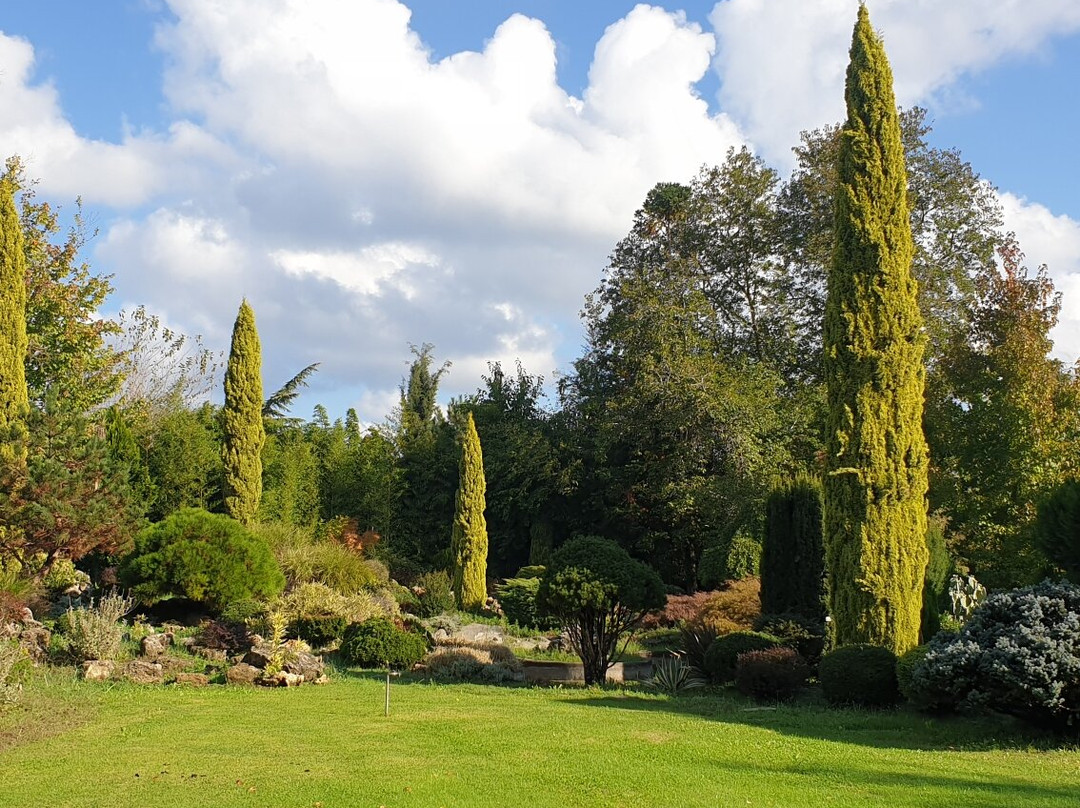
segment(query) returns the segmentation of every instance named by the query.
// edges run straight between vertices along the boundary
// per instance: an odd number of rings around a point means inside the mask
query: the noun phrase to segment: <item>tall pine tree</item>
[[[0,453],[0,459],[11,460],[24,455],[25,421],[29,408],[25,371],[27,349],[26,306],[27,300],[25,258],[22,229],[14,195],[16,188],[11,178],[5,175],[0,181]]]
[[[484,606],[487,598],[486,582],[488,541],[486,522],[484,514],[486,488],[481,447],[472,412],[467,415],[463,435],[459,479],[451,541],[453,564],[453,587],[459,608],[466,610],[475,610]]]
[[[253,520],[258,510],[262,491],[262,471],[261,454],[265,440],[265,433],[262,415],[263,400],[260,345],[253,311],[245,299],[241,304],[234,326],[230,353],[224,382],[225,400],[223,414],[224,436],[224,499],[226,513],[245,524]]]
[[[824,329],[825,366],[828,402],[826,477],[824,487],[824,534],[835,641],[840,645],[863,642],[885,646],[900,653],[918,644],[922,585],[927,560],[926,533],[927,451],[922,425],[924,386],[923,356],[925,340],[911,268],[913,248],[906,195],[906,172],[891,73],[882,43],[871,27],[866,6],[860,6],[853,36],[845,90],[848,115],[842,134],[835,213],[834,254],[829,274]]]

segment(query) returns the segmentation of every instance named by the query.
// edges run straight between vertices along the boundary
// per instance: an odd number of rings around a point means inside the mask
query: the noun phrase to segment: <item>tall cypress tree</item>
[[[453,561],[453,587],[459,608],[466,610],[480,609],[485,603],[487,598],[486,582],[488,539],[484,513],[486,485],[481,446],[472,413],[467,414],[463,437],[457,496],[451,542]]]
[[[0,442],[1,459],[10,460],[23,453],[24,449],[17,448],[26,437],[25,418],[29,411],[28,395],[25,372],[25,363],[27,351],[26,307],[27,303],[25,255],[20,219],[14,195],[16,187],[9,177],[0,178]]]
[[[260,345],[253,311],[245,299],[241,304],[234,326],[230,353],[224,382],[225,402],[223,414],[224,434],[224,497],[226,513],[245,524],[256,518],[262,491],[262,472],[261,453],[266,438],[262,416],[263,400]]]
[[[825,367],[828,401],[826,480],[824,486],[824,533],[829,581],[829,601],[837,645],[863,642],[886,646],[900,653],[918,644],[922,585],[927,560],[926,533],[927,450],[922,425],[924,382],[923,354],[925,341],[911,266],[913,247],[906,193],[906,172],[890,68],[882,44],[871,27],[866,7],[861,5],[854,30],[846,79],[847,120],[843,128],[835,205],[835,238],[824,324]]]
[[[762,611],[766,614],[794,613],[819,621],[824,617],[825,594],[824,583],[824,553],[822,541],[822,489],[819,480],[806,474],[800,474],[775,485],[766,503],[766,518],[760,570]]]

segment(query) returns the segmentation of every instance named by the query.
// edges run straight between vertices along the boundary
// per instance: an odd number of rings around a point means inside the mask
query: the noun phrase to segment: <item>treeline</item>
[[[584,308],[588,344],[568,375],[558,378],[556,402],[545,402],[543,378],[493,363],[473,394],[439,407],[439,383],[447,368],[428,343],[417,348],[397,407],[381,424],[363,429],[355,410],[334,421],[322,406],[308,419],[291,417],[289,405],[313,366],[265,401],[262,494],[256,517],[335,533],[387,561],[399,581],[449,566],[463,424],[471,413],[484,451],[489,577],[508,577],[527,564],[543,563],[571,535],[608,536],[657,569],[669,585],[689,590],[723,576],[728,562],[745,568],[746,549],[762,538],[768,495],[785,478],[822,472],[826,445],[822,326],[831,251],[839,128],[829,127],[803,134],[792,175],[785,179],[746,149],[730,151],[721,165],[703,168],[689,183],[659,183],[650,191]],[[80,219],[63,233],[54,209],[35,198],[17,161],[9,161],[2,197],[21,201],[4,210],[5,255],[19,256],[3,273],[5,281],[25,277],[25,389],[25,418],[5,414],[0,549],[6,559],[106,557],[127,547],[138,528],[187,506],[226,510],[222,412],[206,400],[221,361],[196,339],[171,331],[142,309],[112,320],[96,315],[111,291],[109,280],[78,260],[88,235]],[[925,429],[930,451],[930,508],[954,558],[993,588],[1038,580],[1050,567],[1031,536],[1036,505],[1078,470],[1080,432],[1077,375],[1048,354],[1061,302],[1043,267],[1029,272],[991,187],[954,150],[932,148],[925,112],[916,108],[901,115],[920,307],[927,335]],[[21,302],[4,291],[5,329]]]

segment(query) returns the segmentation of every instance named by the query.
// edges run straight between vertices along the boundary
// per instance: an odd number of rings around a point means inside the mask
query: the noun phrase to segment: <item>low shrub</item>
[[[204,648],[224,651],[229,654],[234,654],[249,649],[252,643],[252,637],[244,623],[228,622],[221,620],[206,620],[201,622],[195,635],[195,644]]]
[[[498,589],[498,600],[504,615],[509,622],[523,628],[531,628],[544,630],[553,628],[558,624],[538,614],[536,602],[540,579],[535,577],[527,578],[511,578],[504,581]]]
[[[702,605],[700,611],[689,622],[702,627],[707,627],[719,635],[740,631],[752,630],[754,622],[761,614],[760,599],[760,580],[753,577],[726,582],[721,589],[711,594]]]
[[[291,625],[291,632],[314,647],[325,647],[341,640],[349,623],[345,617],[334,615],[323,615],[319,616],[297,618]]]
[[[780,638],[788,646],[794,649],[811,665],[815,665],[824,652],[827,638],[824,623],[798,614],[786,613],[771,615],[761,615],[754,623],[754,630]]]
[[[121,656],[126,625],[123,619],[132,609],[133,601],[114,593],[91,602],[89,607],[68,609],[57,621],[51,650],[67,660],[78,664],[90,660],[118,660]]]
[[[761,542],[750,536],[740,534],[733,537],[727,548],[725,558],[724,579],[729,580],[739,580],[753,576],[757,576],[759,572],[762,547]]]
[[[855,644],[839,648],[823,656],[818,667],[818,676],[824,697],[832,704],[872,707],[885,707],[895,705],[899,699],[896,671],[897,661],[896,655],[888,648],[864,644]]]
[[[638,633],[635,638],[638,644],[646,651],[655,657],[677,655],[681,656],[685,654],[682,641],[682,632],[677,628],[657,628]]]
[[[923,644],[911,649],[898,657],[896,667],[896,674],[898,689],[903,698],[917,707],[929,709],[930,705],[922,704],[917,691],[913,686],[914,673],[919,664],[925,659],[928,649],[928,644]]]
[[[931,639],[922,662],[915,666],[911,678],[912,699],[919,706],[941,709],[957,707],[990,709],[1010,714],[1059,732],[1080,725],[1080,587],[1064,581],[1044,583],[989,596],[975,611],[968,623],[956,634],[940,634]]]
[[[424,660],[428,675],[435,679],[446,681],[474,681],[497,683],[520,679],[521,663],[508,647],[497,643],[479,643],[453,642],[438,645]]]
[[[348,663],[367,668],[380,668],[388,666],[400,670],[409,670],[423,658],[428,650],[426,637],[400,628],[387,618],[372,618],[363,622],[350,624],[346,629],[339,653]]]
[[[27,674],[30,666],[29,658],[26,652],[17,641],[0,639],[0,706],[14,704],[21,694],[23,680]]]
[[[268,613],[268,608],[265,602],[252,598],[245,598],[231,602],[222,609],[220,616],[222,622],[229,624],[235,624],[250,628],[254,626],[264,624]]]
[[[350,623],[360,623],[375,617],[390,617],[393,613],[387,609],[386,604],[374,594],[362,591],[346,595],[323,583],[309,582],[298,586],[282,598],[278,606],[290,627],[290,633],[297,633],[299,624],[302,620],[313,624],[326,619],[342,619],[346,627]],[[340,639],[344,634],[337,634],[336,639]],[[328,623],[326,627],[330,631],[332,624]]]
[[[78,585],[82,590],[90,586],[90,576],[76,568],[73,562],[68,559],[60,559],[55,562],[42,579],[42,584],[50,593],[58,593]]]
[[[421,575],[417,580],[412,590],[418,600],[414,613],[418,616],[426,618],[432,617],[452,611],[455,607],[455,602],[451,587],[450,577],[446,571],[440,570]]]
[[[667,594],[664,610],[646,615],[642,622],[642,629],[650,629],[666,627],[675,627],[694,620],[701,612],[705,606],[717,593],[713,591],[703,591],[687,595],[683,594]]]
[[[752,651],[761,651],[782,646],[782,642],[779,638],[763,633],[748,631],[741,631],[717,637],[709,647],[705,655],[704,670],[715,683],[728,683],[735,678],[738,659],[740,655]]]
[[[286,577],[287,585],[294,586],[304,583],[322,583],[342,593],[353,593],[380,583],[379,571],[361,556],[344,545],[329,541],[285,545],[275,548],[274,554]]]
[[[543,565],[528,565],[521,568],[514,577],[518,579],[540,579],[547,568]]]
[[[750,651],[739,655],[736,666],[735,681],[738,690],[758,701],[791,701],[805,684],[810,674],[810,668],[805,659],[794,649],[787,647],[776,647],[758,651]]]
[[[232,601],[255,597],[272,598],[282,591],[285,579],[266,542],[253,534],[235,519],[194,508],[183,508],[136,535],[134,551],[124,559],[119,570],[121,582],[141,601],[150,604],[172,597],[186,598],[218,612]]]

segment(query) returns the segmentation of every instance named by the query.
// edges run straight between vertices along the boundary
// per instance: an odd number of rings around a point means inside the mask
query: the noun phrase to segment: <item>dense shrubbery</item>
[[[425,618],[435,616],[455,610],[455,601],[448,572],[442,570],[422,574],[417,580],[412,590],[418,601],[412,613]]]
[[[540,582],[539,577],[507,578],[498,589],[498,601],[507,620],[523,628],[550,629],[556,627],[557,623],[551,619],[538,614],[536,603]],[[534,569],[543,569],[541,566]]]
[[[1065,572],[1071,581],[1080,584],[1080,480],[1073,479],[1065,482],[1040,505],[1035,526],[1035,536],[1036,544],[1046,557]]]
[[[25,651],[17,641],[0,638],[0,706],[14,703],[19,697],[21,690],[21,684],[20,680],[29,663],[29,659]]]
[[[738,659],[741,654],[753,651],[762,651],[782,646],[782,641],[777,637],[762,633],[746,631],[740,631],[718,637],[709,647],[704,657],[704,670],[715,683],[728,683],[735,678]]]
[[[277,523],[267,523],[254,525],[251,531],[266,541],[278,562],[290,587],[309,582],[322,583],[340,592],[349,593],[377,586],[385,581],[385,567],[366,560],[356,551],[343,544],[328,539],[316,540],[309,531],[303,528]]]
[[[349,663],[367,668],[380,668],[388,666],[400,670],[409,670],[424,657],[428,649],[427,640],[424,636],[399,628],[392,620],[378,617],[349,625],[344,634],[339,654]]]
[[[750,630],[761,613],[760,598],[760,580],[754,577],[739,580],[729,581],[718,591],[711,594],[702,606],[698,614],[689,621],[691,624],[709,629],[719,635],[733,632]]]
[[[799,614],[787,613],[783,614],[761,615],[754,623],[754,630],[774,636],[782,640],[784,644],[796,650],[809,664],[815,664],[824,652],[826,641],[825,627],[823,623]]]
[[[788,647],[775,647],[763,650],[745,652],[738,656],[735,673],[735,682],[739,691],[759,701],[777,700],[786,701],[792,700],[806,682],[810,673],[810,667],[799,653]]]
[[[920,705],[918,694],[913,685],[914,672],[924,659],[928,650],[928,645],[924,644],[908,650],[897,659],[896,670],[897,683],[899,692],[904,699],[916,706],[930,707],[930,705]]]
[[[911,679],[912,700],[926,708],[983,707],[1015,715],[1038,724],[1060,729],[1080,722],[1080,587],[1066,582],[1044,582],[1038,585],[991,595],[978,609],[958,634],[940,634],[929,643],[923,661],[914,668]]]
[[[854,644],[839,648],[827,654],[822,658],[818,668],[818,676],[824,697],[832,704],[874,707],[884,707],[894,705],[899,699],[896,674],[897,657],[890,649],[866,644]]]
[[[642,683],[647,687],[671,695],[677,695],[687,690],[700,688],[708,684],[699,674],[699,670],[690,665],[683,657],[675,655],[654,659],[652,675]]]
[[[134,552],[124,559],[120,568],[121,580],[136,598],[149,604],[174,596],[186,598],[218,611],[232,601],[254,597],[272,598],[281,592],[285,579],[267,544],[230,517],[192,508],[184,508],[137,534]]]
[[[295,633],[308,642],[323,644],[342,638],[345,628],[352,623],[361,623],[373,617],[389,617],[394,613],[388,611],[386,605],[369,593],[360,591],[352,594],[343,594],[322,583],[306,583],[298,586],[281,599],[280,608],[290,628],[290,633]]]
[[[825,584],[824,553],[822,530],[822,487],[819,479],[803,474],[775,483],[766,503],[764,533],[761,563],[761,603],[764,612],[774,614],[796,614],[820,621],[824,616]]]
[[[707,587],[717,587],[728,581],[736,581],[752,576],[757,576],[760,568],[762,545],[756,538],[742,534],[738,534],[725,543],[708,548],[704,551],[698,565],[698,578],[701,585]]]
[[[706,592],[702,591],[691,594],[667,594],[666,599],[666,605],[661,611],[649,614],[642,620],[642,628],[649,629],[664,627],[676,627],[694,621],[701,613],[706,604],[715,596],[717,592]]]

